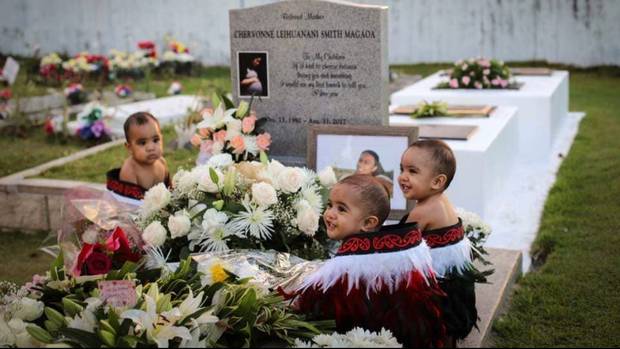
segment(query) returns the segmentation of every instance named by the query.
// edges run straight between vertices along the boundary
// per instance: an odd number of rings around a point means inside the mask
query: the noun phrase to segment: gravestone
[[[267,117],[269,122],[265,125],[273,140],[270,155],[290,164],[305,164],[307,128],[308,124],[344,125],[388,125],[388,93],[387,28],[388,8],[384,6],[361,5],[350,3],[312,0],[298,1],[292,0],[244,9],[230,10],[231,69],[232,91],[235,101],[249,100],[254,93],[253,107],[259,117]]]
[[[9,85],[13,85],[17,77],[20,68],[19,63],[12,58],[13,57],[8,57],[2,70],[2,78],[7,81]]]

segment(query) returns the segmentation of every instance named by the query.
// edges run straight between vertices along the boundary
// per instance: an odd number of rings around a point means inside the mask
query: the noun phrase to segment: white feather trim
[[[385,284],[392,293],[396,285],[405,280],[411,271],[420,271],[428,285],[428,278],[432,278],[435,274],[432,268],[432,261],[429,248],[423,240],[418,246],[397,252],[376,253],[363,255],[353,255],[337,256],[325,262],[323,266],[304,281],[301,286],[301,290],[314,286],[321,288],[324,292],[331,287],[342,277],[346,274],[348,278],[348,288],[347,293],[351,291],[354,286],[359,287],[361,281],[367,286],[367,295],[372,290],[377,291],[380,285]]]
[[[443,247],[433,248],[429,251],[432,257],[432,262],[433,268],[438,277],[444,277],[446,273],[455,268],[458,273],[461,273],[471,265],[472,261],[472,254],[471,256],[472,247],[468,238],[464,237],[462,240],[455,244]]]

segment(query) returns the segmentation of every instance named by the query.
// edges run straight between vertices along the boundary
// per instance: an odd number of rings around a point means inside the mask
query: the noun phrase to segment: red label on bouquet
[[[134,282],[129,280],[116,280],[114,281],[100,281],[98,285],[101,292],[101,297],[104,302],[113,307],[132,307],[136,305],[137,301],[135,286]]]

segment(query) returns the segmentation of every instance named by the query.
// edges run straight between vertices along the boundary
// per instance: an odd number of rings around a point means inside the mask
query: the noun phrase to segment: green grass
[[[45,240],[48,234],[41,232],[33,234],[28,234],[16,231],[1,231],[0,235],[2,242],[0,245],[0,280],[10,281],[20,285],[31,280],[34,274],[38,274],[43,275],[48,270],[53,258],[47,254],[38,249],[44,246],[42,242],[47,241],[52,245],[54,241]]]
[[[106,178],[105,175],[108,170],[115,168],[120,167],[128,155],[124,146],[117,146],[83,159],[72,162],[64,166],[53,168],[41,174],[37,177],[59,179],[78,180],[92,182],[104,183]],[[188,169],[193,168],[198,154],[198,149],[183,149],[173,150],[166,146],[164,152],[164,156],[167,161],[171,177],[181,167]],[[168,127],[163,130],[164,143],[168,143],[176,138],[174,128]]]
[[[618,214],[620,210],[620,94],[620,75],[618,69],[604,68],[592,70],[570,72],[570,110],[587,112],[587,116],[583,121],[571,150],[561,167],[555,184],[551,190],[545,206],[538,237],[532,251],[547,260],[540,268],[522,278],[515,292],[509,312],[494,324],[496,344],[502,347],[599,347],[618,346],[620,342],[620,274],[620,222]]]

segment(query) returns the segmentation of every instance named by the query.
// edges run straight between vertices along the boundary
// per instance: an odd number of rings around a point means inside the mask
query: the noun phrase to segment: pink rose
[[[489,75],[490,73],[490,69],[484,69],[483,72],[484,75]]]
[[[233,153],[238,154],[240,154],[244,152],[245,148],[245,144],[243,136],[239,135],[236,135],[230,142],[230,144],[233,148]]]
[[[469,76],[463,76],[461,80],[464,85],[467,86],[470,82],[471,80]]]
[[[202,142],[200,135],[196,134],[194,134],[191,139],[190,141],[192,145],[194,145],[196,147],[200,146]]]
[[[227,135],[227,131],[225,130],[221,130],[215,133],[214,132],[213,139],[217,142],[224,143]]]
[[[269,133],[261,133],[263,134],[258,135],[256,139],[259,149],[264,151],[268,150],[271,143],[271,137]]]
[[[210,130],[207,128],[200,128],[199,131],[200,136],[202,136],[204,138],[208,138],[210,135]]]
[[[474,86],[476,89],[480,89],[482,88],[482,84],[480,82],[476,81],[474,84]]]
[[[455,89],[458,88],[458,80],[454,78],[450,80],[449,85],[450,87]]]
[[[248,134],[253,131],[255,127],[256,117],[254,116],[248,116],[250,117],[245,117],[242,121],[242,132]]]
[[[479,60],[479,65],[480,65],[485,68],[490,67],[490,61],[487,59],[483,59]]]
[[[200,146],[200,152],[206,154],[212,154],[213,144],[214,142],[211,140],[205,140]]]
[[[500,85],[500,81],[496,78],[497,79],[493,79],[491,82],[491,84],[494,86],[496,86]]]
[[[508,85],[508,80],[500,79],[500,81],[499,81],[502,88],[506,88]]]

